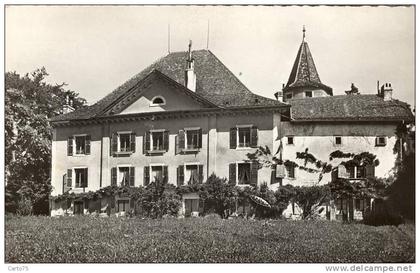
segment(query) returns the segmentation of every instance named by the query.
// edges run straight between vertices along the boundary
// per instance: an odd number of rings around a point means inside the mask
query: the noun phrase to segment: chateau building
[[[393,152],[397,138],[394,131],[400,123],[411,121],[413,117],[408,105],[392,98],[392,86],[387,83],[375,94],[357,94],[333,96],[333,89],[321,82],[307,42],[303,40],[286,85],[281,92],[276,93],[276,99],[266,98],[253,93],[209,50],[192,51],[190,43],[188,52],[173,52],[161,58],[93,105],[73,111],[70,105],[66,106],[64,114],[51,119],[54,130],[52,145],[52,197],[68,192],[78,193],[92,191],[112,185],[145,186],[157,178],[176,185],[203,182],[213,173],[239,186],[267,184],[275,190],[279,185],[291,184],[297,186],[321,184],[331,181],[331,175],[318,182],[318,176],[289,165],[281,168],[259,168],[257,163],[248,160],[247,154],[254,152],[258,146],[267,147],[283,159],[296,160],[296,152],[308,151],[323,160],[328,161],[330,153],[336,150],[355,153],[364,151],[374,153],[381,163],[372,170],[354,170],[349,172],[349,178],[362,179],[367,175],[388,176],[398,154]],[[61,214],[67,205],[73,213],[82,213],[92,209],[89,205],[77,203],[67,204],[52,201],[51,215]],[[183,195],[182,213],[187,215],[199,213],[199,197],[195,194]],[[114,212],[129,210],[131,203],[126,199],[117,201]]]

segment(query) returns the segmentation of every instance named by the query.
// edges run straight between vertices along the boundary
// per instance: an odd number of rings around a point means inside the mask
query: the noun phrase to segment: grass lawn
[[[332,222],[293,221],[253,221],[241,219],[229,220],[202,218],[148,220],[112,218],[106,219],[79,216],[75,217],[52,218],[46,217],[6,217],[5,262],[12,263],[165,263],[199,262],[236,263],[242,262],[300,263],[325,263],[348,262],[355,263],[372,262],[415,262],[414,251],[415,246],[414,237],[415,229],[413,225],[375,227],[358,224],[344,224]]]

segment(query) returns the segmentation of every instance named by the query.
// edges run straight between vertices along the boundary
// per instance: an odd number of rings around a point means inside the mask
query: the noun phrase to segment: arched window
[[[165,105],[166,103],[165,99],[161,96],[157,96],[153,98],[151,104],[151,106],[156,106]]]

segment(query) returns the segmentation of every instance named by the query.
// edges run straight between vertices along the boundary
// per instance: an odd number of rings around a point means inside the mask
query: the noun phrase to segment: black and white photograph
[[[416,5],[238,5],[81,4],[4,4],[4,224],[4,272],[55,272],[76,263],[81,266],[78,271],[89,272],[107,264],[129,264],[139,266],[134,272],[141,272],[143,264],[202,264],[270,264],[273,272],[296,272],[303,268],[315,272],[415,272],[415,207]]]

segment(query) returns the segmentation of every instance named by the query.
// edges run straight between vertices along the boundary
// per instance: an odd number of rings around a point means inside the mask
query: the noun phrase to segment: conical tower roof
[[[324,90],[327,94],[332,95],[332,88],[322,83],[319,76],[307,42],[304,39],[301,44],[289,77],[288,81],[284,90],[291,90],[295,88],[302,88],[306,87],[313,88],[318,88]]]

